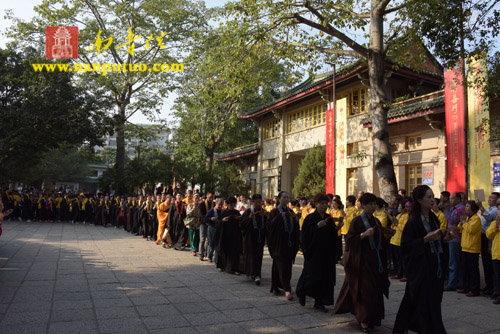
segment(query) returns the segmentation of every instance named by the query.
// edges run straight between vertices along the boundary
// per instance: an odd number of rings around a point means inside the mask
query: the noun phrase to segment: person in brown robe
[[[236,203],[236,198],[230,196],[226,201],[227,209],[223,211],[221,215],[217,217],[215,240],[215,250],[217,253],[217,267],[222,271],[234,274],[239,274],[240,270],[239,265],[239,261],[241,250],[241,234],[239,226],[240,212],[235,209]]]
[[[267,219],[267,213],[262,206],[262,197],[259,193],[252,196],[252,204],[250,208],[245,210],[240,221],[240,228],[242,235],[242,253],[240,266],[245,273],[255,281],[256,285],[260,285],[261,277],[261,272],[263,257],[264,247],[267,234],[265,227]]]
[[[272,271],[272,280],[271,291],[278,295],[280,294],[280,289],[284,289],[287,301],[293,299],[291,286],[290,284],[292,273],[292,266],[299,248],[299,237],[300,233],[298,220],[295,214],[288,208],[289,196],[287,192],[283,191],[278,194],[279,205],[270,212],[266,226],[268,237],[268,246],[270,254],[273,260]]]
[[[361,199],[364,212],[352,220],[346,239],[346,245],[344,255],[345,279],[333,311],[334,314],[350,313],[354,314],[357,320],[361,325],[363,332],[368,333],[376,326],[380,326],[384,315],[384,294],[388,299],[389,282],[387,273],[385,253],[382,240],[384,232],[380,221],[373,216],[376,206],[376,196],[370,193],[365,193]]]

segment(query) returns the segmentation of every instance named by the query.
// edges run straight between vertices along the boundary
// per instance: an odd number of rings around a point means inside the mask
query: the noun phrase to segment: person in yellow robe
[[[498,207],[496,219],[492,221],[489,227],[486,231],[486,236],[491,242],[491,252],[493,264],[493,268],[495,273],[497,287],[500,287],[500,204]],[[493,304],[500,304],[500,294],[496,294]]]
[[[341,229],[342,229],[344,222],[345,213],[342,209],[342,202],[336,198],[332,198],[332,206],[330,210],[330,215],[334,220],[337,229],[336,252],[336,262],[341,261],[343,254]]]
[[[466,293],[466,297],[472,297],[479,296],[480,292],[479,256],[481,249],[481,235],[482,227],[481,220],[477,213],[479,210],[479,206],[473,201],[468,201],[465,206],[465,215],[460,217],[460,222],[458,226],[462,234],[461,241],[461,248],[462,248],[460,261],[463,269],[463,288],[456,291],[460,293]]]
[[[446,235],[447,227],[448,223],[446,217],[444,213],[439,206],[440,202],[440,199],[436,198],[434,200],[434,204],[431,210],[435,214],[438,219],[440,223],[440,229],[444,235],[445,233]]]
[[[172,203],[173,197],[169,194],[163,194],[161,199],[161,203],[157,204],[157,209],[158,227],[156,244],[158,245],[162,244],[166,247],[168,241],[167,238],[163,240],[163,235],[168,216],[168,212]]]
[[[393,261],[394,267],[394,274],[390,279],[398,279],[402,281],[402,282],[406,282],[406,270],[402,256],[401,249],[401,239],[403,232],[405,226],[408,220],[412,205],[412,204],[409,200],[405,203],[400,203],[398,206],[398,215],[395,217],[391,217],[392,221],[391,227],[395,232],[395,233],[390,240],[391,253]],[[406,198],[407,201],[410,198]]]

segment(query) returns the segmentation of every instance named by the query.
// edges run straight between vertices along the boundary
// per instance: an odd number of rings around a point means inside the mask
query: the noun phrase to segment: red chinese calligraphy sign
[[[78,27],[74,26],[70,26],[66,27],[62,26],[53,26],[51,27],[46,27],[45,54],[47,59],[74,59],[78,57]]]
[[[444,73],[445,87],[445,107],[446,129],[446,141],[447,145],[446,149],[447,159],[447,181],[446,190],[450,192],[465,192],[466,186],[465,182],[466,178],[465,163],[466,165],[464,122],[464,92],[462,72],[459,68],[449,70]]]
[[[334,102],[328,104],[328,107],[326,111],[326,193],[335,194],[334,188],[335,188],[334,182],[335,162],[335,130],[334,132],[335,124],[335,117]]]

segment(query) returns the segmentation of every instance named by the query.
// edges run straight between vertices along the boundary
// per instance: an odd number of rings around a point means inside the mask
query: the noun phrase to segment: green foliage
[[[307,153],[300,164],[298,174],[294,180],[294,184],[293,193],[294,197],[303,196],[310,198],[321,192],[325,192],[326,186],[326,152],[325,148],[319,145],[317,145],[310,149]]]
[[[239,195],[244,194],[248,196],[250,189],[250,185],[242,180],[241,181],[240,172],[236,166],[231,164],[221,163],[216,165],[215,169],[216,171],[215,175],[217,176],[215,190],[217,194],[225,198],[239,194]]]
[[[73,84],[73,75],[69,73],[34,72],[31,63],[48,62],[33,49],[27,49],[22,52],[17,52],[13,50],[0,50],[0,180],[5,181],[20,181],[26,178],[34,166],[39,166],[45,153],[63,146],[79,146],[83,144],[93,146],[101,143],[101,139],[110,129],[111,120],[106,116],[106,109],[109,105],[106,99],[96,93],[92,94]]]
[[[238,119],[238,113],[256,104],[269,101],[273,97],[272,93],[288,88],[297,82],[297,73],[291,70],[289,64],[272,55],[269,49],[260,43],[254,43],[249,38],[248,25],[237,27],[237,30],[222,24],[217,28],[207,25],[195,35],[187,61],[190,65],[180,80],[177,92],[179,96],[174,105],[175,115],[179,120],[179,125],[174,138],[174,145],[176,161],[182,160],[192,173],[191,179],[212,189],[218,180],[213,170],[214,152],[228,150],[257,141],[258,137],[257,126],[247,121]],[[217,16],[211,16],[214,20],[222,19]]]
[[[45,0],[35,8],[36,17],[30,22],[19,21],[7,34],[18,43],[29,44],[37,44],[43,40],[46,26],[79,26],[79,57],[74,61],[84,64],[102,63],[134,65],[145,64],[151,68],[154,64],[164,64],[183,63],[182,55],[187,42],[200,25],[206,24],[204,13],[204,3],[185,0],[137,0],[133,1],[85,0]],[[110,72],[103,76],[100,72],[88,72],[78,73],[78,85],[86,90],[105,94],[114,104],[114,125],[117,136],[117,153],[115,162],[117,187],[123,191],[125,158],[125,153],[123,145],[124,129],[127,120],[136,112],[140,112],[152,119],[157,116],[162,106],[162,100],[173,88],[173,78],[178,74],[174,72],[125,71],[127,72]],[[95,45],[99,31],[101,31],[102,47],[99,54]],[[133,52],[129,51],[129,45],[120,46],[139,36],[143,37],[132,43],[135,47]],[[108,50],[104,50],[104,46],[111,40]],[[134,35],[129,36],[129,27]]]
[[[168,184],[172,184],[173,178],[176,175],[174,166],[176,162],[172,159],[172,155],[157,148],[142,148],[136,157],[127,161],[125,165],[125,185],[128,190],[138,192],[143,189],[153,192],[156,183]],[[100,180],[100,186],[104,189],[113,188],[117,182],[116,177],[116,168],[111,168],[104,173]]]

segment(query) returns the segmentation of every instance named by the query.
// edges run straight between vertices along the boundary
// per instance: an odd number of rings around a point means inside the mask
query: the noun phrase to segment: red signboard
[[[335,134],[334,130],[335,126],[335,116],[334,103],[329,103],[326,112],[326,194],[335,194],[335,185],[334,181],[335,165]]]
[[[62,26],[53,26],[49,27],[46,27],[46,49],[45,53],[47,59],[59,59],[78,58],[78,27],[74,26],[70,26],[66,27]]]
[[[466,161],[464,123],[464,90],[462,73],[460,68],[449,70],[444,73],[445,87],[445,106],[446,128],[446,141],[447,145],[446,149],[447,159],[447,181],[446,190],[451,193],[456,192],[465,192],[466,186],[466,175],[465,167]]]

